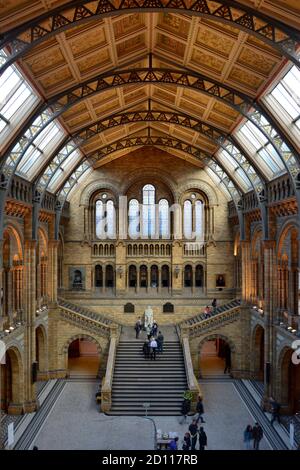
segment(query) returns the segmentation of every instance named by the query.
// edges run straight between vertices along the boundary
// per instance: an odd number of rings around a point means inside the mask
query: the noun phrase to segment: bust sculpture
[[[151,307],[149,306],[147,306],[147,308],[144,313],[144,327],[147,328],[148,324],[151,328],[152,327],[153,321],[153,311]]]

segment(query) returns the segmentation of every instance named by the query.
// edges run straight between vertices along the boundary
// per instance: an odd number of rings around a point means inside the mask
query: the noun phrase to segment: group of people
[[[254,426],[248,425],[245,430],[244,433],[244,439],[245,447],[248,451],[249,450],[253,448],[255,450],[259,450],[260,441],[262,440],[263,436],[263,430],[261,426],[256,422]]]
[[[199,441],[199,450],[204,450],[207,445],[207,436],[205,432],[203,427],[200,427],[199,430],[195,420],[189,427],[189,431],[185,433],[182,443],[182,450],[188,451],[191,450],[196,450],[197,438]],[[180,438],[176,437],[171,440],[168,446],[169,450],[178,450],[178,442]]]
[[[149,335],[148,334],[146,340],[143,345],[143,351],[144,357],[145,359],[156,360],[156,354],[159,353],[163,353],[163,349],[164,337],[161,331],[160,330],[157,334],[157,328],[155,328],[154,332],[153,329]]]

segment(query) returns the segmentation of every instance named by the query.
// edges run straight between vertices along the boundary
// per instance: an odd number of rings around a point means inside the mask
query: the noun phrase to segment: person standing
[[[188,450],[186,451],[190,450],[191,446],[191,437],[189,432],[186,432],[183,439],[182,450]]]
[[[226,344],[224,350],[225,366],[224,371],[224,375],[226,372],[230,373],[231,371],[231,352],[230,348],[228,344]]]
[[[143,351],[144,357],[145,359],[149,359],[150,348],[149,345],[149,340],[146,340],[143,345]]]
[[[199,396],[198,399],[196,407],[196,410],[198,414],[198,416],[196,420],[197,425],[199,421],[200,419],[201,421],[201,423],[205,423],[205,422],[202,416],[204,414],[204,410],[202,398],[203,397]]]
[[[252,426],[250,425],[248,425],[245,430],[244,433],[244,441],[246,450],[250,450],[251,448],[251,440],[253,439],[253,435]]]
[[[215,313],[217,306],[217,301],[215,297],[212,302],[212,305],[213,313]]]
[[[151,326],[148,324],[146,328],[146,332],[148,340],[150,340],[151,336]]]
[[[163,347],[164,337],[161,332],[162,331],[159,331],[157,339],[157,343],[158,347],[157,351],[161,353],[163,352]]]
[[[253,446],[254,450],[259,450],[259,448],[260,442],[263,437],[263,431],[261,427],[258,423],[255,423],[255,427],[254,425],[252,432],[253,436]]]
[[[155,338],[152,338],[150,344],[150,359],[152,360],[156,360],[157,340],[156,342]]]
[[[190,400],[185,398],[182,403],[181,412],[183,416],[183,418],[181,422],[179,423],[181,424],[185,423],[187,419],[188,414],[190,411],[191,406],[191,402]]]
[[[199,432],[199,450],[201,451],[205,450],[205,448],[207,445],[207,436],[205,432],[203,427],[200,427]]]
[[[141,329],[141,322],[140,318],[139,318],[136,323],[135,325],[136,339],[140,338],[139,337],[139,336]]]
[[[193,420],[189,427],[189,431],[191,435],[191,450],[195,450],[196,444],[197,443],[198,427],[196,421],[197,420]]]
[[[273,426],[274,421],[276,421],[277,420],[280,425],[280,404],[273,399],[272,399],[271,403],[272,409],[272,414],[271,425]]]
[[[154,319],[154,321],[152,327],[151,334],[153,337],[157,337],[158,327],[158,325]]]

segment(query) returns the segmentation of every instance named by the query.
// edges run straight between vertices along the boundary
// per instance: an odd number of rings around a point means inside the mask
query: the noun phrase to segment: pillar
[[[36,248],[37,244],[35,240],[26,240],[24,254],[25,294],[24,317],[25,321],[24,338],[24,350],[26,353],[24,356],[24,412],[34,412],[37,408],[37,402],[36,398],[35,385],[32,381],[32,365],[35,360],[35,330],[36,300]]]
[[[59,240],[50,240],[48,246],[48,276],[44,276],[45,281],[47,278],[49,301],[54,304],[57,302],[58,278],[58,265],[57,267],[58,259],[58,248]]]

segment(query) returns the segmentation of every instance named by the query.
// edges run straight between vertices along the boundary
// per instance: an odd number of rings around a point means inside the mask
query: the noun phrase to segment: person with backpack
[[[252,432],[253,436],[253,446],[254,450],[259,450],[259,448],[260,442],[263,437],[263,431],[260,425],[256,422],[254,427],[253,428]]]
[[[201,423],[205,423],[205,422],[202,416],[204,414],[204,410],[202,398],[203,397],[199,396],[198,399],[196,407],[196,410],[198,414],[198,416],[196,420],[197,425],[199,421],[200,419],[201,421]]]
[[[199,432],[199,450],[201,451],[205,450],[205,448],[207,445],[207,436],[205,432],[203,427],[200,427]]]

